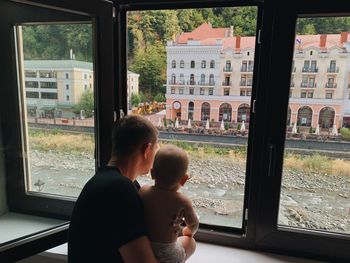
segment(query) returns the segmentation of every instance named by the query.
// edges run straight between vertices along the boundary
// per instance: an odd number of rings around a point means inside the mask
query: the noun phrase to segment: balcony
[[[215,82],[214,81],[208,82],[206,82],[198,81],[198,85],[201,86],[215,86]]]
[[[336,83],[326,83],[325,86],[325,88],[330,89],[334,89],[338,86],[337,85]]]
[[[248,67],[242,66],[241,68],[241,72],[253,72],[254,68],[255,67],[250,66]]]
[[[189,80],[191,81],[187,81],[187,85],[196,85],[195,81],[193,80]]]
[[[232,84],[232,82],[230,81],[223,81],[222,84],[222,86],[231,86]]]
[[[339,73],[339,67],[328,67],[327,69],[327,73]]]
[[[303,67],[302,70],[303,73],[317,73],[318,71],[318,67],[307,67],[309,68]]]
[[[168,81],[168,84],[173,85],[185,85],[185,81]]]
[[[240,81],[240,86],[246,86],[251,87],[252,86],[252,82],[250,81]]]
[[[223,67],[223,72],[230,72],[230,74],[233,70],[233,68],[228,66],[224,66],[226,67]]]
[[[301,82],[300,87],[303,88],[316,88],[317,84],[316,86],[316,83],[307,83]]]

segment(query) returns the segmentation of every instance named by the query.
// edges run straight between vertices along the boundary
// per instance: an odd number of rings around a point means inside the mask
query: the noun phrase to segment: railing
[[[339,67],[328,67],[327,70],[328,73],[338,73],[339,71]]]
[[[168,81],[168,84],[175,85],[185,85],[185,81]]]
[[[223,81],[222,84],[222,86],[231,86],[232,84],[232,82],[230,81]]]
[[[254,67],[250,66],[248,67],[241,67],[241,72],[253,72],[254,71]]]
[[[224,68],[223,66],[223,72],[232,72],[233,71],[232,67],[225,66]]]
[[[240,81],[240,86],[252,86],[252,82],[250,81]]]
[[[307,68],[303,67],[302,72],[309,72],[314,73],[318,72],[318,67],[309,67]]]
[[[325,88],[336,88],[337,86],[337,84],[335,83],[326,83],[325,86]]]
[[[316,88],[316,83],[305,83],[301,82],[300,86],[303,88]]]
[[[191,80],[189,81],[187,81],[187,85],[196,85],[194,79],[193,81]]]

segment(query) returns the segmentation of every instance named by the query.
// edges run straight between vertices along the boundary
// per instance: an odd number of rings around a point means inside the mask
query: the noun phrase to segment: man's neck
[[[137,172],[136,165],[130,165],[130,162],[127,160],[118,160],[117,158],[113,157],[112,157],[108,163],[108,166],[117,167],[120,171],[122,175],[128,178],[132,181],[135,181],[138,175],[137,176]]]

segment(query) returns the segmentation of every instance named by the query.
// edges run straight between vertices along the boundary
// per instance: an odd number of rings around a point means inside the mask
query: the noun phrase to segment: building
[[[228,28],[213,28],[209,23],[205,23],[191,32],[182,33],[175,41],[167,41],[167,75],[166,92],[167,106],[166,115],[168,119],[178,118],[185,120],[204,121],[208,119],[214,122],[222,121],[239,123],[243,121],[249,124],[250,104],[253,78],[255,37],[248,37],[234,36],[232,27]],[[350,44],[347,31],[340,34],[316,35],[301,35],[296,37],[295,51],[291,77],[290,99],[287,126],[295,123],[299,126],[316,127],[318,123],[321,128],[329,128],[336,123],[337,127],[350,125]]]
[[[25,75],[25,85],[27,112],[29,116],[36,117],[60,117],[69,118],[74,117],[73,108],[79,101],[84,91],[92,90],[94,81],[93,72],[93,64],[89,62],[78,61],[74,60],[29,60],[24,61]]]
[[[127,93],[128,109],[131,110],[132,108],[132,104],[131,97],[134,93],[135,95],[139,93],[139,79],[140,75],[131,71],[128,70],[127,77]]]

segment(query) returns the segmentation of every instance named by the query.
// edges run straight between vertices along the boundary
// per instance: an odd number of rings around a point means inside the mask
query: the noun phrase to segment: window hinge
[[[261,38],[260,40],[261,34],[261,29],[259,29],[258,32],[258,42],[257,40],[258,44],[261,44]]]
[[[255,113],[256,111],[256,100],[253,100],[252,107],[252,113]]]
[[[247,222],[248,218],[248,208],[245,209],[245,214],[244,218]]]
[[[115,110],[114,112],[114,122],[118,121],[117,120],[117,114]]]
[[[112,12],[112,16],[115,20],[116,16],[116,9],[114,6]]]

